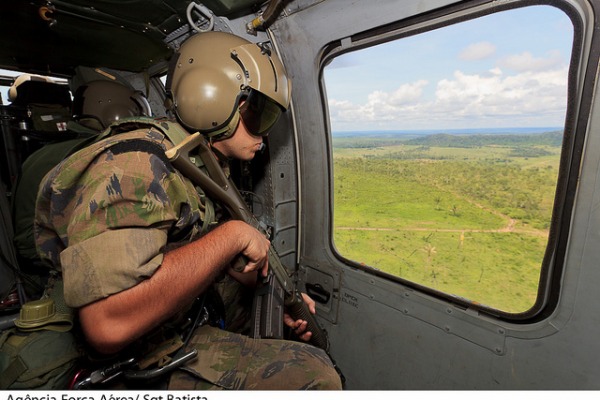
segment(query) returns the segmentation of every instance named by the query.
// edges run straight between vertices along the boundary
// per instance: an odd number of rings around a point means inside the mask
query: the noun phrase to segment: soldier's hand
[[[239,237],[242,238],[242,244],[243,248],[241,253],[246,259],[246,263],[241,272],[246,273],[260,270],[263,276],[267,276],[268,266],[268,254],[270,246],[270,242],[261,232],[247,224],[244,223],[244,226],[241,230]]]
[[[298,337],[302,340],[308,342],[312,336],[312,332],[306,331],[307,325],[307,321],[300,319],[294,321],[288,313],[284,313],[284,323],[293,330]],[[304,301],[307,305],[309,310],[312,314],[316,314],[316,302],[305,293],[301,293]]]

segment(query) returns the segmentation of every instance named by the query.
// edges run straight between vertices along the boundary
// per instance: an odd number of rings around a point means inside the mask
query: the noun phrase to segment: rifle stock
[[[198,131],[176,146],[166,151],[167,156],[172,164],[185,176],[201,188],[208,195],[222,202],[229,212],[232,218],[241,220],[251,225],[266,235],[259,222],[249,209],[234,184],[227,178],[210,149],[206,140]],[[279,310],[273,300],[283,296],[283,303],[291,317],[295,320],[301,319],[307,321],[307,331],[313,332],[310,340],[312,344],[329,352],[329,342],[326,334],[309,310],[300,293],[295,287],[272,244],[269,250],[269,275],[263,281],[263,287],[258,289],[262,299],[256,299],[252,310],[261,316],[254,319],[255,329],[261,337],[281,337],[283,325],[283,308],[279,304]],[[198,152],[209,174],[201,170],[190,161],[189,152],[198,148]],[[265,311],[273,314],[269,317],[265,317]]]

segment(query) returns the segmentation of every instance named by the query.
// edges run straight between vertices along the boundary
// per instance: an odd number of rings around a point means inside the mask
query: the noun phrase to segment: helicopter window
[[[503,11],[339,55],[324,68],[324,79],[328,100],[333,160],[333,241],[337,254],[371,272],[399,278],[467,302],[513,314],[527,312],[536,304],[552,220],[567,107],[567,83],[574,35],[573,24],[564,12],[554,7],[539,5]]]
[[[24,72],[14,71],[12,70],[0,69],[0,105],[6,105],[12,103],[12,102],[9,96],[9,91],[14,82],[16,78],[25,74]],[[50,76],[44,76],[33,74],[36,78],[33,79],[45,80],[44,79],[54,82],[54,83],[67,84],[67,79]]]
[[[10,104],[9,95],[8,97],[9,90],[12,85],[15,78],[24,73],[20,72],[9,70],[0,69],[0,104],[7,105],[5,104]]]

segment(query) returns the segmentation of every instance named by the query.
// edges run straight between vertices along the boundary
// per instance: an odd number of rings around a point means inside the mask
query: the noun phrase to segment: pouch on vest
[[[66,389],[77,368],[77,364],[80,354],[74,336],[71,331],[65,332],[42,330],[31,332],[22,332],[15,328],[3,332],[0,338],[0,389],[46,389],[51,390]]]
[[[52,132],[63,132],[67,131],[67,124],[72,118],[70,109],[71,108],[56,104],[30,104],[27,109],[27,113],[31,120],[32,126],[35,131]]]

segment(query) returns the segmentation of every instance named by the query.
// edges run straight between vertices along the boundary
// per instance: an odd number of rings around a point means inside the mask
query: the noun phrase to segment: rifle
[[[329,343],[326,333],[318,324],[316,320],[309,310],[300,293],[295,287],[272,244],[268,252],[269,261],[268,275],[260,281],[253,304],[253,337],[272,338],[283,338],[283,303],[291,317],[295,320],[301,319],[307,321],[307,331],[312,332],[311,343],[329,353]],[[165,152],[174,167],[211,197],[222,202],[232,218],[241,220],[256,228],[268,237],[268,233],[249,209],[233,182],[227,177],[209,147],[206,138],[197,132]],[[190,151],[198,148],[198,154],[206,168],[207,172],[202,171],[190,159]]]

